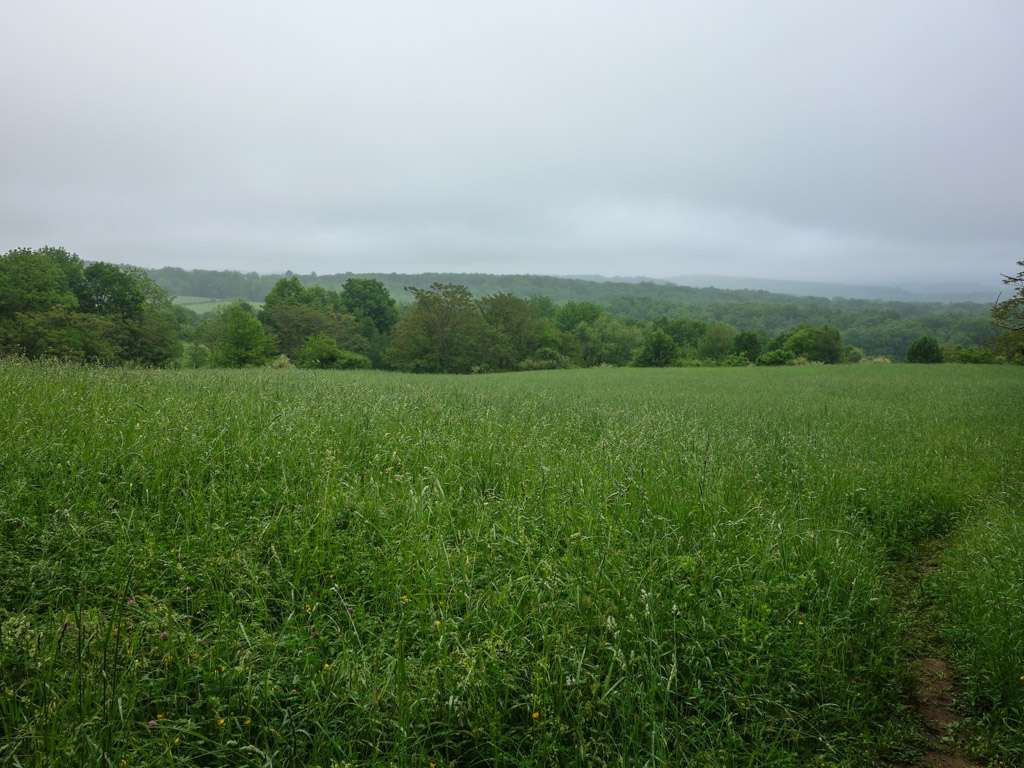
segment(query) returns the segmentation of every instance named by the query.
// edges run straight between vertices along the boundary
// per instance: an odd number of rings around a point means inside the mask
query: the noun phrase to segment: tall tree
[[[384,285],[378,280],[370,279],[350,278],[344,283],[341,293],[341,308],[359,318],[367,318],[380,334],[386,335],[391,331],[398,319],[398,313],[396,303]]]
[[[643,342],[636,355],[635,364],[642,367],[663,367],[671,365],[677,353],[677,347],[671,336],[659,328],[655,327],[651,329],[645,334]]]
[[[227,367],[243,367],[264,364],[273,351],[273,341],[257,318],[252,306],[246,302],[235,302],[214,313],[204,325],[199,334],[211,351],[213,365]]]
[[[435,283],[428,289],[408,288],[414,299],[412,305],[401,317],[395,327],[387,357],[396,368],[419,372],[469,372],[475,369],[493,369],[496,363],[496,334],[486,321],[479,307],[467,289],[460,285]]]
[[[1013,291],[1010,297],[997,303],[993,310],[993,319],[998,326],[1014,333],[1024,333],[1024,269],[1014,275],[1004,275],[1004,283],[1012,287]],[[1024,260],[1019,260],[1016,265],[1024,267]]]

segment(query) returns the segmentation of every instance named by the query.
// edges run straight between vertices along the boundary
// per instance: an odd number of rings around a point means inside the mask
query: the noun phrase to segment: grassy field
[[[173,303],[184,307],[198,314],[203,315],[230,304],[240,299],[232,299],[214,298],[195,296],[174,296]],[[258,309],[262,306],[262,302],[249,301],[250,304]]]
[[[926,542],[949,542],[927,588],[942,607],[942,631],[962,679],[975,747],[1009,761],[1024,759],[1024,568],[1024,428],[1024,369],[992,366],[857,366],[720,369],[597,369],[465,377],[292,371],[133,371],[0,362],[0,765],[438,765],[853,766],[913,760],[923,741],[911,706],[906,623],[892,576]]]

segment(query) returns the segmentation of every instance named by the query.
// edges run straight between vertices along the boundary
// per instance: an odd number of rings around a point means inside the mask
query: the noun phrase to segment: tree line
[[[836,326],[798,321],[772,333],[755,324],[745,327],[716,319],[668,313],[649,320],[616,313],[600,303],[498,292],[477,297],[464,285],[440,282],[407,288],[408,301],[400,305],[382,280],[351,276],[335,289],[305,282],[296,276],[281,277],[267,290],[262,307],[238,300],[203,317],[172,303],[167,292],[142,270],[98,262],[88,264],[61,248],[15,249],[0,257],[0,352],[98,362],[194,367],[296,366],[312,368],[386,368],[413,372],[460,373],[597,366],[744,365],[782,365],[809,362],[832,364],[859,361],[869,355]],[[986,345],[941,343],[925,333],[908,340],[902,351],[913,361],[999,362],[1024,360],[1020,328],[1009,327],[1020,315],[1019,297],[1003,303],[994,318],[1006,327]]]
[[[597,304],[614,317],[649,323],[660,318],[682,316],[709,323],[721,322],[773,338],[797,325],[830,326],[839,329],[846,343],[864,350],[867,355],[902,358],[911,342],[927,334],[947,345],[971,347],[988,344],[996,337],[989,305],[969,302],[951,303],[832,298],[787,295],[765,291],[690,287],[664,282],[640,281],[604,281],[536,275],[503,275],[438,273],[410,274],[261,275],[241,272],[164,268],[147,271],[150,276],[173,295],[262,301],[281,277],[294,277],[305,286],[318,285],[337,292],[351,278],[377,280],[402,306],[413,301],[408,287],[427,289],[435,283],[464,285],[475,297],[505,293],[522,298],[546,296],[559,305],[571,301]]]

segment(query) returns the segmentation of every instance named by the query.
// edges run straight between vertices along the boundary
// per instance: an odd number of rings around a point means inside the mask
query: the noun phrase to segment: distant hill
[[[988,302],[913,301],[870,298],[829,298],[773,292],[761,289],[682,286],[672,282],[633,278],[611,280],[531,275],[497,275],[477,273],[343,273],[328,275],[295,275],[304,283],[337,289],[351,276],[379,279],[400,302],[410,301],[405,287],[426,287],[435,282],[463,284],[477,297],[504,291],[522,297],[545,296],[560,304],[567,301],[591,301],[618,315],[642,322],[665,316],[684,316],[698,320],[727,322],[740,329],[756,331],[772,336],[802,323],[834,326],[842,332],[845,341],[873,354],[901,356],[912,340],[927,334],[944,343],[970,345],[982,343],[994,335]],[[284,274],[266,275],[239,272],[164,268],[147,270],[152,278],[184,304],[201,311],[217,307],[217,300],[240,298],[259,303]]]
[[[755,289],[798,296],[836,297],[875,300],[925,302],[974,302],[991,304],[999,293],[999,285],[995,283],[991,286],[950,283],[924,283],[917,285],[865,285],[737,277],[698,274],[673,277],[670,282],[681,285],[704,287],[712,286],[727,289]]]

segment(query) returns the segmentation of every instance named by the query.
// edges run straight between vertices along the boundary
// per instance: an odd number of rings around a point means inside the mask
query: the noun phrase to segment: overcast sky
[[[58,243],[86,257],[139,264],[269,271],[466,271],[669,276],[696,273],[873,283],[928,279],[990,283],[1024,254],[1024,3],[1014,0],[662,2],[517,0],[506,2],[346,2],[6,0],[0,30],[0,249]]]

